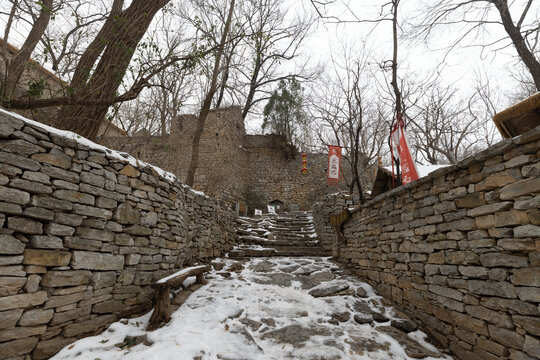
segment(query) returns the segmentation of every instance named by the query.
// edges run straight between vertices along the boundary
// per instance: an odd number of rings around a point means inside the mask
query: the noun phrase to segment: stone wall
[[[540,359],[540,127],[522,136],[506,140],[454,166],[438,170],[424,178],[379,196],[358,209],[344,225],[346,243],[342,244],[337,259],[371,284],[379,293],[392,301],[416,321],[441,345],[447,348],[459,359]]]
[[[339,242],[336,237],[336,233],[333,226],[329,222],[329,218],[331,214],[340,214],[343,210],[352,208],[354,204],[352,195],[340,193],[334,193],[323,196],[315,202],[313,208],[313,221],[319,244],[328,255],[338,256],[339,252]]]
[[[22,357],[44,360],[76,339],[99,331],[121,317],[143,312],[150,308],[153,291],[150,286],[152,282],[194,262],[223,254],[231,248],[234,240],[234,213],[230,208],[173,180],[172,176],[150,166],[135,166],[134,159],[86,143],[85,139],[64,137],[35,124],[0,111],[0,245],[0,359]]]

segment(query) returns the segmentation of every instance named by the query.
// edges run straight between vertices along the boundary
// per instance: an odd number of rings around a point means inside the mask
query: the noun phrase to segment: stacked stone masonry
[[[194,262],[221,255],[232,247],[234,240],[234,212],[222,203],[161,176],[151,167],[135,167],[105,151],[94,149],[4,113],[0,113],[0,359],[13,358],[46,359],[77,338],[98,332],[121,317],[143,312],[150,308],[153,294],[151,283]]]
[[[379,293],[392,301],[410,316],[442,346],[449,349],[458,359],[540,359],[540,127],[522,136],[506,140],[452,167],[441,169],[424,178],[381,195],[357,209],[343,227],[346,241],[341,243],[334,242],[334,256],[362,278],[367,280]],[[315,219],[327,216],[318,210]],[[332,205],[335,199],[325,199]]]

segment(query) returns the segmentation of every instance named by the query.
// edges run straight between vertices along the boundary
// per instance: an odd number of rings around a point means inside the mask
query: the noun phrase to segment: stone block
[[[540,318],[538,317],[527,316],[517,315],[513,315],[512,318],[514,322],[528,333],[532,335],[539,336],[540,336]]]
[[[507,282],[501,281],[492,281],[472,280],[468,280],[468,286],[470,292],[477,295],[481,295],[496,296],[504,298],[517,298],[517,294],[515,289],[513,285]]]
[[[74,214],[60,213],[56,213],[55,216],[54,221],[57,223],[65,225],[74,226],[79,226],[82,222],[84,218],[82,216]]]
[[[71,190],[57,190],[52,194],[55,198],[72,202],[77,203],[93,206],[95,204],[95,200],[94,196],[80,192]]]
[[[504,329],[494,325],[489,325],[489,334],[492,339],[497,342],[507,347],[513,348],[521,350],[523,347],[525,339],[524,336],[520,335],[514,331],[508,330],[509,329]]]
[[[80,301],[89,299],[92,295],[92,291],[88,291],[84,292],[80,292],[71,294],[54,296],[50,296],[48,300],[44,305],[44,309],[48,309],[60,307],[71,304],[74,304]]]
[[[6,215],[18,215],[22,214],[23,211],[21,206],[17,204],[10,203],[4,202],[0,202],[0,213]]]
[[[39,220],[49,221],[53,220],[54,216],[54,212],[50,210],[44,208],[34,207],[26,207],[24,210],[23,214],[24,216]]]
[[[76,231],[76,235],[81,238],[85,238],[88,239],[109,242],[107,241],[112,241],[114,236],[114,233],[110,231],[91,228],[85,227],[78,227]]]
[[[38,161],[42,163],[46,163],[64,169],[69,169],[71,166],[71,157],[60,151],[52,149],[50,153],[41,153],[32,155],[31,158]]]
[[[25,244],[11,235],[4,234],[0,234],[0,244],[3,244],[0,247],[0,254],[14,255],[18,254],[22,254],[25,248]]]
[[[42,183],[31,181],[20,179],[13,179],[9,185],[10,187],[29,192],[29,193],[42,194],[49,194],[53,192],[51,186],[42,184]]]
[[[20,326],[31,326],[47,324],[52,318],[54,313],[53,309],[46,310],[38,309],[31,309],[24,312],[18,324]]]
[[[124,255],[114,255],[106,253],[93,252],[87,251],[74,251],[72,260],[71,264],[72,268],[77,269],[102,270],[121,270],[124,265]]]
[[[505,186],[500,190],[500,196],[501,200],[511,200],[524,195],[529,195],[537,193],[540,191],[540,177],[536,178],[528,179],[521,180]]]
[[[51,222],[52,223],[48,223],[45,227],[45,233],[52,235],[65,236],[71,236],[75,232],[75,228],[68,226],[55,223]]]
[[[61,238],[55,236],[37,235],[33,235],[29,237],[29,245],[31,248],[46,249],[59,249],[63,248],[63,242]]]
[[[42,285],[46,287],[55,287],[76,286],[81,285],[88,284],[92,275],[91,271],[77,270],[66,270],[64,271],[56,270],[49,271],[43,276]]]
[[[129,254],[125,255],[125,264],[128,265],[138,265],[141,259],[141,255],[139,254]]]
[[[140,174],[140,173],[136,168],[131,165],[128,164],[120,171],[119,172],[120,175],[125,175],[132,178],[138,178]]]
[[[5,312],[0,312],[0,319],[2,319],[2,321],[0,321],[0,329],[2,329],[14,327],[21,317],[22,313],[23,313],[23,309],[13,309],[15,310],[3,311]]]
[[[114,214],[114,220],[121,224],[138,224],[140,220],[140,215],[139,211],[138,211],[128,204],[124,203],[119,205]]]
[[[37,360],[48,359],[57,353],[63,348],[76,340],[75,338],[66,338],[59,336],[57,336],[48,340],[40,341],[35,348],[32,354],[32,359]]]
[[[491,214],[498,212],[507,210],[513,207],[513,203],[509,201],[506,202],[500,202],[481,206],[474,208],[471,209],[467,211],[467,216],[474,217]]]
[[[103,315],[97,317],[90,320],[80,322],[68,325],[64,328],[63,333],[64,336],[69,337],[79,336],[83,334],[96,332],[98,330],[113,322],[117,319],[116,315]]]
[[[469,194],[462,197],[456,199],[455,202],[457,207],[460,208],[474,208],[483,205],[485,205],[484,193],[482,192],[478,192],[470,194]]]
[[[27,338],[0,343],[0,359],[8,359],[27,354],[33,351],[34,348],[38,342],[38,337],[29,337]],[[0,127],[1,130],[1,124]]]
[[[527,237],[540,238],[540,226],[532,225],[523,225],[515,228],[514,229],[514,237]]]
[[[123,311],[124,310],[124,306],[121,300],[108,300],[103,302],[95,304],[92,307],[92,312],[95,313],[101,314],[108,313],[119,313]]]
[[[496,325],[503,328],[508,329],[514,329],[514,325],[512,319],[509,315],[488,309],[482,306],[468,305],[466,308],[466,312],[471,315],[475,317]]]
[[[40,283],[42,279],[40,275],[34,274],[30,274],[32,275],[29,275],[24,286],[24,290],[28,293],[35,293],[39,288]]]
[[[16,277],[4,276],[0,278],[0,296],[14,295],[18,293],[18,291],[22,288],[26,281],[26,277]]]
[[[531,302],[540,303],[540,289],[535,287],[518,287],[517,286],[516,291],[520,300],[525,301]]]
[[[40,170],[41,164],[37,161],[30,159],[26,157],[8,153],[6,152],[0,152],[0,162],[22,169],[34,171]]]
[[[463,300],[463,294],[459,291],[448,287],[436,285],[429,285],[429,291],[430,291],[436,294],[449,298],[459,301]]]
[[[502,253],[488,253],[480,255],[480,263],[485,267],[505,267],[520,268],[528,266],[528,258],[525,256],[521,256],[513,255]]]
[[[52,326],[62,324],[69,321],[74,320],[90,315],[91,311],[91,306],[84,306],[86,307],[81,307],[71,310],[60,312],[55,313],[50,324]]]
[[[42,223],[24,218],[20,217],[8,217],[7,227],[12,230],[26,234],[43,234],[43,227]]]
[[[0,299],[0,311],[24,308],[32,306],[37,306],[43,304],[47,299],[47,291],[40,291],[35,293],[29,294],[21,294],[2,297]]]
[[[513,275],[511,277],[511,282],[515,285],[521,286],[525,286],[540,287],[540,267],[532,268],[517,269],[513,271]]]
[[[526,335],[524,344],[523,349],[524,352],[534,357],[538,358],[540,353],[540,340],[536,337]]]
[[[71,253],[66,251],[46,250],[30,249],[26,249],[23,254],[24,256],[23,264],[28,265],[55,266],[65,266],[69,264],[71,257]]]
[[[80,215],[84,215],[98,218],[102,219],[107,220],[111,219],[112,215],[112,214],[111,210],[103,209],[85,205],[79,204],[73,204],[73,210],[76,214]]]
[[[495,214],[495,222],[498,227],[512,226],[517,225],[527,224],[528,222],[527,212],[513,209],[505,212],[500,212]]]
[[[113,286],[116,282],[116,272],[112,271],[109,271],[105,272],[96,272],[92,274],[91,284],[95,290],[99,289]]]
[[[511,239],[499,239],[497,242],[497,246],[505,250],[512,251],[535,251],[536,247],[534,240],[530,239],[517,239],[513,238]]]

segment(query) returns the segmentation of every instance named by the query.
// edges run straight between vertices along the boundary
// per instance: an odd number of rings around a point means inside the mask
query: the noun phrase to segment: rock
[[[93,313],[103,314],[104,313],[121,313],[124,308],[124,306],[121,300],[109,300],[107,301],[101,302],[93,305],[92,310]]]
[[[0,332],[0,342],[3,342],[11,340],[26,338],[33,336],[38,335],[44,334],[48,326],[35,326],[33,327],[16,327],[9,329],[5,329]],[[1,357],[4,354],[0,354]]]
[[[18,293],[18,291],[22,288],[26,281],[26,277],[14,277],[4,276],[0,278],[0,296],[14,295]]]
[[[527,257],[507,254],[501,253],[488,253],[480,255],[480,261],[483,267],[500,267],[502,266],[514,268],[528,267],[528,262]]]
[[[71,236],[75,232],[75,228],[68,226],[55,223],[48,223],[45,227],[45,233],[52,235],[63,236]]]
[[[371,315],[374,321],[377,322],[381,323],[388,322],[389,320],[389,318],[382,314],[377,312],[373,312]]]
[[[64,295],[50,296],[48,300],[44,306],[44,309],[56,308],[71,304],[74,304],[80,301],[89,299],[92,295],[91,290],[86,292],[80,292],[68,294]]]
[[[53,192],[53,197],[59,199],[82,204],[93,206],[95,202],[94,196],[76,191],[70,190],[57,190]]]
[[[39,289],[39,285],[42,278],[38,275],[36,274],[32,274],[30,275],[29,275],[24,286],[24,290],[28,293],[34,293]]]
[[[276,326],[276,322],[275,321],[273,318],[262,318],[261,321],[264,324],[270,327],[274,327]]]
[[[240,322],[248,327],[253,331],[257,331],[262,325],[262,323],[258,321],[253,320],[246,317],[241,319],[240,318]]]
[[[489,325],[489,334],[492,339],[501,344],[507,347],[518,349],[522,349],[524,344],[524,336],[520,335],[512,330],[503,329],[493,325]]]
[[[344,340],[350,345],[351,354],[355,354],[361,357],[366,357],[366,352],[370,353],[371,352],[378,353],[389,350],[391,343],[385,342],[381,344],[374,340],[361,335],[357,336],[351,335],[348,339]]]
[[[21,242],[21,241],[10,235],[0,234],[0,244],[3,244],[0,247],[0,254],[10,254],[8,255],[22,254],[25,248],[25,244]]]
[[[301,345],[305,342],[311,337],[312,333],[310,328],[299,325],[294,324],[275,330],[267,332],[262,336],[262,339],[272,339],[279,343],[284,343],[291,344],[297,346]]]
[[[359,324],[365,324],[370,323],[374,320],[373,319],[370,315],[364,314],[355,314],[354,317],[355,322],[356,322]]]
[[[16,310],[12,310],[1,312],[0,313],[0,317],[2,320],[0,323],[0,329],[2,329],[14,327],[21,317],[22,313],[23,313],[23,309],[14,309]]]
[[[223,269],[226,263],[217,261],[212,261],[211,264],[214,269],[214,270],[219,271]]]
[[[366,290],[365,291],[362,287],[358,287],[356,291],[356,295],[361,298],[367,298],[368,296]]]
[[[521,237],[528,237],[539,238],[540,236],[540,226],[534,225],[524,225],[514,228],[514,237],[520,238]]]
[[[71,267],[74,269],[104,270],[122,270],[124,263],[124,255],[114,255],[107,253],[102,253],[86,251],[73,251],[73,255],[71,263]]]
[[[92,275],[91,271],[77,270],[69,270],[63,271],[49,270],[43,277],[42,286],[49,287],[55,287],[76,286],[81,285],[88,284]],[[99,276],[99,273],[95,274]]]
[[[406,353],[409,357],[417,359],[422,359],[428,357],[438,358],[441,356],[437,353],[427,349],[409,337],[403,332],[393,327],[389,326],[384,326],[376,328],[386,333],[396,340],[400,345],[404,347]]]
[[[34,248],[43,249],[63,249],[63,242],[61,238],[55,236],[39,235],[33,235],[29,237],[29,243],[30,247]]]
[[[25,312],[22,316],[18,324],[20,326],[32,326],[46,324],[52,319],[54,313],[53,309],[46,310],[38,309],[32,309]]]
[[[36,345],[38,341],[38,337],[30,337],[22,339],[0,343],[0,355],[2,359],[6,359],[26,354],[30,353]],[[1,123],[0,128],[1,130]]]
[[[26,207],[24,210],[23,215],[27,217],[33,218],[38,220],[51,221],[54,219],[54,212],[50,210],[42,208],[36,207]]]
[[[540,341],[538,338],[531,336],[527,335],[526,337],[525,335],[525,340],[523,348],[523,351],[528,354],[534,357],[538,357],[540,353]]]
[[[293,276],[289,274],[283,273],[273,273],[269,274],[265,274],[265,277],[267,277],[271,279],[271,280],[270,284],[279,286],[284,287],[290,287],[291,285],[291,281],[293,278]]]
[[[45,153],[35,154],[31,156],[31,158],[40,162],[50,164],[59,167],[63,169],[69,169],[71,166],[71,157],[60,151],[53,148],[50,153]]]
[[[336,281],[334,282],[322,284],[312,289],[309,294],[315,297],[320,297],[331,296],[341,291],[348,289],[349,285],[345,282],[341,281]]]
[[[32,358],[35,360],[49,359],[63,348],[76,340],[75,338],[65,338],[61,336],[57,336],[51,339],[39,342],[35,348],[34,353],[33,351]]]
[[[518,269],[514,270],[513,274],[511,277],[511,282],[515,285],[525,286],[540,287],[540,268],[527,268],[523,269]]]
[[[93,319],[72,324],[66,326],[63,331],[63,336],[68,337],[79,336],[83,334],[92,333],[117,320],[116,315],[102,315]]]
[[[391,322],[391,326],[392,326],[407,333],[414,331],[416,331],[418,328],[417,324],[413,321],[405,319],[400,319],[396,320],[392,320]]]
[[[132,178],[138,178],[140,174],[140,172],[135,168],[131,165],[128,164],[120,171],[119,172],[120,175],[125,175]]]
[[[71,253],[64,251],[48,250],[26,249],[23,254],[24,258],[23,264],[28,265],[55,266],[65,266],[69,264],[71,257]]]
[[[19,168],[27,170],[36,171],[40,170],[41,164],[37,161],[30,159],[26,157],[8,153],[6,152],[0,152],[0,162]]]
[[[536,317],[527,316],[513,315],[512,317],[513,321],[528,333],[532,335],[540,336],[540,318]]]
[[[350,318],[351,315],[350,312],[346,311],[342,312],[338,312],[331,314],[331,317],[339,322],[347,322]]]
[[[8,217],[8,228],[13,230],[19,232],[26,234],[43,234],[43,225],[39,222],[20,217]]]

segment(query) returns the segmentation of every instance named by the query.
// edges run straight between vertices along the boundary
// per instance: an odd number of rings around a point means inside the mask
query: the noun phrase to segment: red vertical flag
[[[328,171],[327,174],[327,183],[330,185],[338,185],[339,181],[340,168],[341,158],[341,147],[329,145]]]
[[[397,154],[400,160],[402,178],[402,182],[404,185],[410,182],[418,179],[419,177],[414,161],[411,154],[406,132],[405,131],[403,122],[399,122],[394,128],[391,135],[393,146],[397,150]]]

